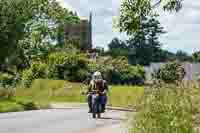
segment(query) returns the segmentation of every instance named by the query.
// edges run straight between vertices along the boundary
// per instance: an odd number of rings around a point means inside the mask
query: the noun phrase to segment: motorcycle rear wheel
[[[97,114],[97,117],[100,118],[101,118],[101,113]]]

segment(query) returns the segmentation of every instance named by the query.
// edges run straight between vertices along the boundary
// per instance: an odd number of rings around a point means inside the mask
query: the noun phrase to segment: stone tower
[[[89,19],[88,21],[88,18],[82,18],[80,19],[80,23],[76,24],[66,24],[65,27],[65,39],[68,40],[75,40],[79,42],[80,46],[81,49],[85,51],[85,50],[92,49],[92,12],[90,12]]]

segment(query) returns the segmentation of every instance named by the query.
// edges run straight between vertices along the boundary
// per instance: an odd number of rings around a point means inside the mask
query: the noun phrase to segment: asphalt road
[[[99,131],[104,128],[114,127],[116,125],[120,125],[125,119],[124,115],[125,113],[124,112],[114,111],[108,111],[107,113],[103,114],[102,119],[92,119],[91,115],[87,114],[87,109],[81,108],[83,109],[60,109],[46,110],[32,111],[26,112],[10,113],[0,114],[0,133],[95,133]],[[118,132],[114,131],[112,132],[115,133],[120,133],[118,129]],[[111,133],[111,131],[108,132]]]

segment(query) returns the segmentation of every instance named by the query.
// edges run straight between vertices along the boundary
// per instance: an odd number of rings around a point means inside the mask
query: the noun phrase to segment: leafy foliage
[[[64,38],[64,23],[78,23],[80,18],[59,5],[55,0],[0,0],[0,29],[1,30],[0,37],[1,46],[0,53],[0,71],[5,72],[1,76],[1,83],[3,87],[8,86],[15,86],[19,79],[18,77],[22,72],[22,80],[25,85],[30,85],[33,79],[40,78],[46,78],[47,75],[48,65],[40,62],[45,62],[50,52],[57,49],[57,46],[62,48],[61,44]]]
[[[186,52],[179,50],[178,52],[177,50],[176,57],[179,61],[192,61],[193,60],[191,56],[189,56]]]
[[[30,86],[33,80],[35,79],[42,78],[46,78],[47,76],[48,69],[48,65],[41,62],[35,62],[31,64],[31,67],[24,71],[23,72],[22,77],[22,81],[25,86]]]
[[[109,50],[107,53],[113,57],[124,56],[128,58],[130,64],[134,65],[138,64],[143,65],[148,65],[152,62],[156,62],[163,61],[167,60],[167,56],[161,48],[161,44],[159,40],[159,36],[164,33],[163,28],[160,23],[157,19],[157,16],[153,16],[146,17],[142,17],[140,23],[140,25],[136,32],[135,31],[127,42],[124,42],[116,38],[113,39],[108,46],[109,46]]]
[[[167,83],[173,83],[177,81],[182,81],[185,75],[186,74],[184,69],[180,63],[178,62],[172,62],[168,63],[165,65],[154,74],[154,77],[159,80],[161,80]]]
[[[110,83],[117,84],[141,84],[144,82],[145,78],[145,74],[144,69],[140,66],[133,66],[129,65],[127,60],[126,59],[126,58],[109,59],[102,62],[97,63],[97,64],[93,62],[90,63],[89,61],[84,54],[82,54],[75,52],[60,51],[58,52],[54,52],[49,55],[47,60],[45,62],[47,63],[42,63],[41,61],[33,62],[30,68],[24,71],[22,75],[22,81],[25,85],[30,86],[33,80],[36,79],[45,79],[43,78],[56,79],[65,80],[75,82],[81,82],[89,78],[93,72],[97,71],[101,71],[104,75],[105,79],[107,79]]]
[[[48,59],[49,69],[49,78],[59,79],[63,79],[71,81],[82,81],[87,77],[88,73],[87,63],[88,61],[84,55],[82,54],[78,54],[68,53],[68,54],[64,52],[57,52],[49,55],[49,61]]]
[[[0,0],[0,31],[1,29],[0,38],[1,45],[0,54],[0,63],[3,64],[15,65],[19,68],[23,68],[30,65],[30,57],[35,56],[46,54],[46,50],[43,50],[45,46],[49,47],[49,43],[55,42],[60,43],[64,37],[64,24],[68,22],[69,23],[79,23],[79,18],[70,12],[66,9],[61,7],[55,0]],[[17,59],[20,63],[16,63]]]
[[[158,57],[155,57],[155,54],[158,53],[159,50],[161,46],[161,44],[159,40],[159,36],[164,33],[163,28],[160,24],[161,23],[157,20],[157,16],[152,16],[148,17],[142,17],[141,19],[140,26],[137,31],[136,31],[128,42],[128,45],[131,50],[129,57],[130,63],[133,64],[149,65],[149,63],[154,61]]]
[[[177,60],[177,58],[175,54],[169,51],[161,49],[159,49],[154,53],[153,58],[154,62],[164,62],[173,61]]]
[[[145,17],[153,14],[153,15],[155,14],[154,9],[156,7],[160,5],[162,5],[163,9],[167,11],[174,11],[172,10],[179,11],[182,7],[182,1],[184,0],[162,0],[156,1],[157,3],[153,5],[151,0],[123,0],[122,4],[121,5],[119,22],[118,26],[121,32],[125,32],[129,35],[133,35],[139,29],[141,22],[142,17]]]
[[[4,87],[8,85],[9,86],[13,86],[14,87],[17,83],[19,79],[16,75],[12,75],[7,73],[0,73],[0,86]]]
[[[122,41],[117,38],[114,38],[109,44],[109,50],[104,54],[106,55],[113,56],[111,57],[116,58],[121,56],[125,56],[128,60],[130,64],[134,65],[138,64],[143,65],[148,65],[152,62],[162,62],[175,61],[177,60],[181,62],[187,61],[192,62],[198,62],[198,52],[194,53],[192,56],[183,51],[180,50],[175,53],[170,52],[161,48],[161,44],[158,40],[159,34],[163,33],[161,29],[163,29],[161,27],[157,29],[156,28],[156,20],[153,20],[155,23],[148,28],[148,27],[144,25],[145,28],[139,32],[135,33],[135,36],[130,39],[131,40],[126,41]],[[151,31],[147,29],[156,29],[154,30],[150,32],[148,31]],[[154,35],[151,37],[149,36]]]
[[[200,62],[200,52],[195,52],[195,54],[194,52],[192,56],[194,61],[196,62]]]
[[[37,17],[35,16],[39,14],[39,11],[43,10],[44,8],[43,9],[45,2],[46,1],[32,0],[15,0],[17,1],[9,0],[4,0],[0,1],[1,10],[0,21],[1,19],[0,30],[2,31],[0,37],[2,49],[1,47],[1,54],[0,58],[1,62],[5,62],[6,57],[7,57],[17,48],[16,46],[18,41],[24,38],[25,32],[26,23],[31,19]],[[43,6],[38,6],[41,5]]]
[[[117,57],[119,58],[114,58],[116,59],[109,58],[95,65],[96,64],[90,64],[90,68],[89,70],[97,71],[101,71],[102,72],[104,76],[107,81],[113,84],[141,84],[144,82],[145,78],[145,72],[143,68],[144,67],[138,66],[132,66],[128,64],[128,60],[124,57]]]
[[[109,50],[106,54],[112,56],[113,57],[126,56],[127,57],[129,53],[129,51],[128,47],[125,42],[122,41],[117,38],[115,38],[108,44]]]
[[[120,13],[119,27],[121,32],[125,32],[129,35],[133,34],[138,28],[140,23],[140,18],[143,16],[147,16],[150,12],[151,9],[150,2],[149,0],[124,0],[121,6]]]

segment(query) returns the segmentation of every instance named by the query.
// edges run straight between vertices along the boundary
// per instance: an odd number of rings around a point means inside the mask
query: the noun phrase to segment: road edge
[[[79,103],[81,104],[77,103],[54,103],[50,104],[50,109],[79,109],[84,107],[87,108],[87,103]],[[106,109],[109,110],[123,111],[128,112],[136,112],[136,110],[135,109],[131,109],[118,107],[111,106],[107,106]]]

